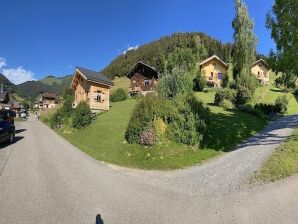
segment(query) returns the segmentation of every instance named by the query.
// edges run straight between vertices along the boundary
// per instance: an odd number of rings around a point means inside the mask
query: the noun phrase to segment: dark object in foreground
[[[6,121],[2,119],[0,119],[0,142],[7,142],[12,143],[14,142],[15,132],[15,126]]]
[[[16,113],[14,111],[5,109],[1,109],[0,112],[0,121],[3,120],[4,120],[13,125],[14,125],[14,117],[16,117]]]

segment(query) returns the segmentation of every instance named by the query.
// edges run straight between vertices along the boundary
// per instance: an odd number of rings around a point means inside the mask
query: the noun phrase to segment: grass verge
[[[276,150],[263,165],[261,170],[255,175],[254,180],[264,182],[272,182],[292,175],[298,172],[298,127],[294,132],[292,136],[290,137],[279,147]]]

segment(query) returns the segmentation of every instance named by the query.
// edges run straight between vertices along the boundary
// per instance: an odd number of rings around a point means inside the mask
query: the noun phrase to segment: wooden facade
[[[270,69],[268,64],[262,59],[260,59],[251,65],[251,74],[256,76],[257,78],[261,83],[261,84],[265,85],[269,84],[270,79],[269,75],[269,71]]]
[[[156,91],[158,83],[158,74],[156,70],[152,67],[142,62],[137,62],[128,74],[127,76],[130,80],[129,94],[132,95],[137,94],[144,95],[144,96],[148,93]]]
[[[207,82],[207,85],[217,87],[221,87],[222,85],[222,81],[225,75],[228,75],[228,68],[229,68],[228,64],[222,61],[218,56],[215,55],[209,58],[200,63],[200,69],[202,73],[205,77]]]
[[[44,93],[43,92],[41,99],[41,109],[47,109],[56,107],[58,104],[57,97],[55,93],[51,93],[48,92]]]
[[[106,77],[102,77],[102,75],[98,73],[87,69],[77,68],[74,75],[71,86],[75,93],[75,99],[73,105],[75,108],[81,101],[87,102],[92,112],[109,111],[109,95],[110,89],[113,84],[112,81],[108,80]]]

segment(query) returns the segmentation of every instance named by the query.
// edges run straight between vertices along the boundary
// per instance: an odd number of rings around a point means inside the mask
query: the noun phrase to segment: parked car
[[[0,112],[0,120],[4,120],[13,125],[14,125],[14,117],[16,117],[16,113],[14,111],[5,109],[1,109]]]
[[[2,119],[0,119],[0,142],[6,142],[13,143],[15,135],[15,126],[6,121]]]

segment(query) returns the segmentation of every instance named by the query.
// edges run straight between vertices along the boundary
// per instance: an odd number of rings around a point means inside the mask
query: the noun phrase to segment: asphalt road
[[[226,183],[218,177],[224,173],[218,172],[225,166],[234,169],[234,165],[230,166],[227,162],[236,161],[236,157],[240,156],[244,165],[237,174],[251,173],[253,169],[246,165],[254,162],[250,160],[245,161],[251,154],[259,164],[259,157],[265,158],[273,148],[279,145],[283,139],[291,133],[293,127],[297,126],[297,116],[293,116],[278,123],[271,124],[269,128],[255,139],[251,139],[233,152],[211,161],[204,165],[183,170],[166,172],[149,172],[126,169],[96,161],[81,152],[40,122],[33,119],[19,123],[17,127],[18,131],[16,143],[0,148],[0,224],[25,223],[128,223],[268,223],[298,223],[298,175],[278,182],[255,187],[239,188],[241,181],[234,184],[235,176],[226,172]],[[218,191],[221,184],[226,190],[229,181],[233,183],[230,191]],[[207,171],[209,165],[214,171],[211,179]],[[193,181],[202,176],[206,181]],[[264,146],[266,153],[259,153]],[[247,155],[247,150],[252,152]]]

